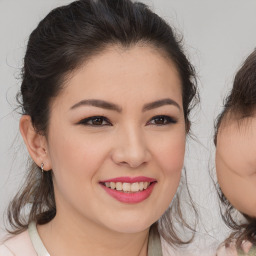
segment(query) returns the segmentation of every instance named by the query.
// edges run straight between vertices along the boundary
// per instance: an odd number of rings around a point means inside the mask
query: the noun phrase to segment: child
[[[226,240],[225,245],[219,250],[218,255],[256,255],[256,161],[256,51],[253,51],[245,61],[243,65],[237,73],[235,77],[233,87],[225,102],[224,109],[219,116],[217,121],[215,138],[216,152],[216,167],[218,182],[220,186],[220,198],[225,207],[225,211],[223,217],[228,226],[234,230],[231,236]],[[232,215],[236,208],[242,214],[246,220],[242,223],[238,222]]]

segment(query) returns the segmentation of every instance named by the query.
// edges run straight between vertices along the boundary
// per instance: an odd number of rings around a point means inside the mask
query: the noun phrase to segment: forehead
[[[133,74],[138,76],[139,74],[156,75],[157,72],[159,75],[167,70],[168,72],[172,71],[179,77],[178,71],[174,63],[168,56],[163,49],[155,47],[151,45],[142,44],[134,45],[133,46],[125,47],[117,45],[111,45],[106,48],[90,58],[88,61],[84,61],[76,71],[71,74],[71,78],[80,72],[85,72],[93,74],[96,67],[99,74],[104,75],[109,74],[109,76],[117,74],[115,71],[124,71],[122,72],[131,71],[127,74],[131,75]]]
[[[145,45],[136,45],[136,46],[125,48],[117,46],[110,46],[100,53],[93,57],[88,61],[83,63],[79,68],[72,73],[66,81],[62,94],[76,94],[80,97],[83,93],[85,97],[104,97],[110,100],[119,92],[124,97],[128,97],[138,93],[140,96],[161,97],[165,94],[171,94],[175,97],[179,97],[182,101],[182,87],[180,77],[175,65],[172,60],[164,55],[163,50],[157,49],[153,47]]]
[[[231,147],[236,144],[237,148],[237,150],[239,150],[239,146],[243,144],[247,144],[248,146],[252,144],[254,139],[252,138],[256,137],[256,116],[251,116],[253,117],[240,118],[228,117],[230,118],[224,117],[219,126],[217,133],[217,146],[216,144],[217,150],[222,148],[220,147]]]
[[[249,129],[255,125],[256,115],[246,116],[240,113],[226,113],[222,118],[220,122],[218,132],[226,132],[231,130],[234,131],[239,132],[239,131],[243,132]]]

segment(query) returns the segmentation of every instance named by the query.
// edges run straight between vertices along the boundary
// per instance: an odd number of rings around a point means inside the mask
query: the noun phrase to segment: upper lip
[[[100,183],[113,182],[132,183],[141,182],[156,182],[156,179],[148,177],[142,176],[132,177],[128,177],[128,176],[126,177],[119,177],[113,178],[106,180],[100,181]]]

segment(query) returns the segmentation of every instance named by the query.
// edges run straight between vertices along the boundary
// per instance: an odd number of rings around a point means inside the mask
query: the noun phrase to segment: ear
[[[44,170],[46,171],[51,169],[51,163],[50,158],[48,154],[47,141],[45,136],[37,132],[34,127],[32,123],[31,118],[29,115],[23,115],[20,120],[20,124],[19,126],[21,134],[26,145],[28,151],[31,157],[38,166],[41,167],[42,162],[44,165]]]

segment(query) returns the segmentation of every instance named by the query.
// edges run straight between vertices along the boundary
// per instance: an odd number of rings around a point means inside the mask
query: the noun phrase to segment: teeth
[[[115,189],[116,188],[116,184],[114,182],[110,182],[110,185],[111,189]]]
[[[117,182],[116,185],[116,190],[120,191],[123,190],[123,186],[121,182]]]
[[[144,182],[143,185],[144,190],[145,189],[149,186],[149,182]]]
[[[131,190],[131,184],[129,183],[123,183],[123,191],[126,192],[130,192]]]
[[[150,182],[139,182],[131,183],[113,182],[105,182],[104,185],[109,188],[119,190],[117,191],[130,192],[137,192],[142,191],[146,189],[147,189],[150,184]]]
[[[131,186],[131,190],[132,192],[136,192],[139,191],[139,184],[137,183],[132,183]]]

